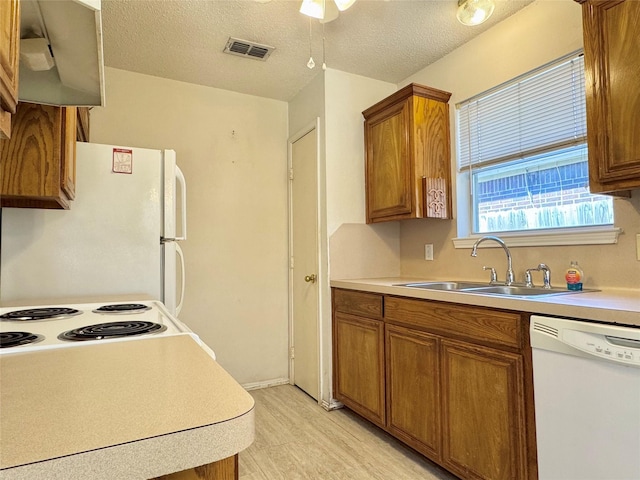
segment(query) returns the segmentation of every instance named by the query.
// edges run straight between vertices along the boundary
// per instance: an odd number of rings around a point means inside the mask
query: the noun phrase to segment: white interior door
[[[293,383],[317,400],[319,395],[319,361],[318,274],[318,188],[317,128],[314,128],[291,144],[291,166],[292,170],[291,205],[291,254],[292,258],[291,279],[292,313],[292,361],[291,366]]]

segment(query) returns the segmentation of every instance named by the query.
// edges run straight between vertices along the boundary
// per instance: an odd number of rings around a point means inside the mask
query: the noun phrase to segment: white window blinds
[[[507,161],[586,142],[586,120],[584,66],[583,55],[574,54],[516,79],[457,105],[458,129],[458,157],[460,170],[473,166]]]

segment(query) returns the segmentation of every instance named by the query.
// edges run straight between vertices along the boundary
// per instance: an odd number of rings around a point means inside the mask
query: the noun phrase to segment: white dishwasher
[[[640,328],[625,327],[539,316],[531,316],[530,332],[533,361],[534,393],[539,475],[539,480],[640,480]]]

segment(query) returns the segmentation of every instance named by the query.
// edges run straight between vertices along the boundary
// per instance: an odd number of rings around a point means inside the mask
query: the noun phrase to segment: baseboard
[[[342,408],[345,406],[343,404],[335,399],[332,398],[328,403],[326,400],[322,400],[320,404],[321,407],[328,411],[329,411]]]
[[[274,379],[257,382],[242,384],[242,386],[246,391],[261,389],[276,386],[282,385],[289,384],[289,378],[280,378],[278,379]]]

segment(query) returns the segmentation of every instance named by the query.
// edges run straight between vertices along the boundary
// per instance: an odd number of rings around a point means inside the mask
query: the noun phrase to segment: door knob
[[[315,274],[310,274],[312,275],[306,275],[304,279],[305,279],[305,282],[309,283],[315,283],[317,278]]]

